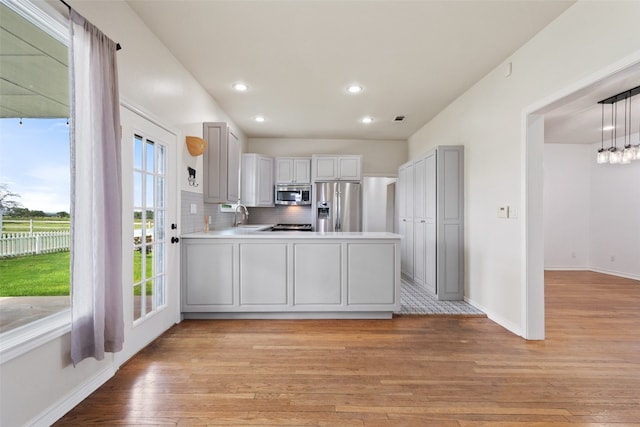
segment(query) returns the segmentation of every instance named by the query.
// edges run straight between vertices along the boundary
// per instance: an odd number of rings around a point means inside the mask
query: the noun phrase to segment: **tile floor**
[[[464,301],[438,301],[436,297],[426,290],[402,276],[401,281],[401,308],[398,314],[446,315],[465,315],[484,316],[483,312]]]

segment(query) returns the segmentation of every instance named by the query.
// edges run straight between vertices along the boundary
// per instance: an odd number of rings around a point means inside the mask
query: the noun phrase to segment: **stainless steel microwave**
[[[305,184],[306,185],[283,184],[275,185],[275,204],[280,205],[311,205],[311,185]]]

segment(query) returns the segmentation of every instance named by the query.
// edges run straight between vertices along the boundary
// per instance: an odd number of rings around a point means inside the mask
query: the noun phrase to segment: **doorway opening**
[[[544,276],[545,262],[544,239],[544,161],[545,123],[553,117],[555,113],[571,106],[578,105],[582,102],[596,104],[600,100],[617,93],[615,87],[631,84],[630,80],[637,79],[640,74],[640,51],[632,57],[628,57],[608,67],[546,99],[530,107],[523,112],[524,131],[523,136],[523,185],[524,211],[525,220],[523,224],[523,290],[522,295],[524,338],[536,340],[544,339],[545,333],[544,312]],[[594,125],[599,132],[601,123],[599,115]],[[595,150],[592,157],[595,163]]]

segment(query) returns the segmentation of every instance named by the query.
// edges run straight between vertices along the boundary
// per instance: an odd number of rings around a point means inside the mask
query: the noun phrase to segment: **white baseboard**
[[[47,427],[53,424],[68,412],[85,399],[107,381],[115,374],[116,370],[113,364],[100,371],[94,376],[77,387],[71,392],[56,402],[40,414],[29,421],[26,425],[36,427]]]
[[[545,265],[544,270],[547,271],[591,271],[599,273],[611,275],[619,277],[631,279],[636,280],[640,280],[640,275],[617,271],[591,267],[546,267]]]
[[[636,280],[640,280],[640,275],[631,274],[623,272],[620,272],[611,270],[596,268],[592,268],[589,270],[599,273],[611,275],[619,277],[631,279]]]
[[[499,315],[487,308],[469,298],[465,296],[464,299],[465,301],[478,309],[482,311],[486,314],[488,318],[509,331],[519,336],[524,337],[524,333],[521,327]]]

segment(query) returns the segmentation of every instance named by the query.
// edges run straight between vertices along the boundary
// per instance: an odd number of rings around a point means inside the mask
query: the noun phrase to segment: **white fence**
[[[70,231],[48,231],[46,232],[27,232],[5,233],[0,237],[0,257],[57,252],[69,250],[70,246]]]

